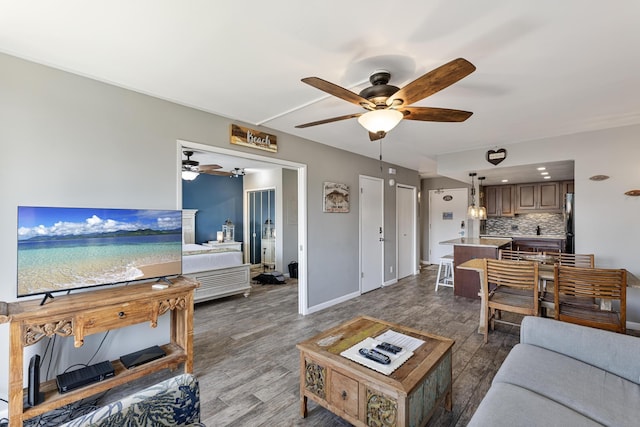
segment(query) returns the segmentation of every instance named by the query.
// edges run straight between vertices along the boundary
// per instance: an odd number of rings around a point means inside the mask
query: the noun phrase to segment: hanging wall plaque
[[[507,153],[506,149],[502,148],[501,149],[495,150],[491,150],[487,151],[486,158],[488,162],[494,164],[492,165],[497,165],[503,161],[506,157]]]
[[[247,128],[232,124],[230,134],[230,143],[263,150],[275,153],[277,152],[277,136]]]

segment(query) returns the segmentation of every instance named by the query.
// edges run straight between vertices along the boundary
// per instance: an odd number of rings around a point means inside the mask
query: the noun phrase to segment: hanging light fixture
[[[382,132],[387,133],[397,125],[401,121],[404,116],[401,112],[394,109],[376,109],[363,114],[358,118],[358,122],[368,131],[375,134]]]
[[[478,219],[482,220],[486,220],[487,218],[487,213],[486,208],[483,201],[484,194],[482,190],[482,183],[485,178],[486,177],[478,177],[479,183],[479,200],[478,215]]]
[[[475,201],[475,183],[474,179],[477,174],[474,172],[470,173],[469,172],[469,176],[472,178],[471,195],[471,203],[468,208],[467,212],[467,216],[472,219],[478,219],[479,217],[479,208],[476,206]]]
[[[197,178],[199,174],[200,173],[190,170],[183,170],[181,175],[183,180],[191,181]]]

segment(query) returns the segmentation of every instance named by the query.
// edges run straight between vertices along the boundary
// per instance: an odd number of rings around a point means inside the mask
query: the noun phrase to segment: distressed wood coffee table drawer
[[[445,409],[450,411],[452,406],[452,383],[451,368],[453,340],[433,335],[368,317],[359,317],[320,334],[313,338],[297,345],[301,355],[301,379],[300,388],[302,417],[307,416],[307,398],[312,400],[356,426],[378,426],[382,427],[425,426],[439,405],[444,404]],[[363,366],[344,357],[339,354],[368,337],[375,337],[389,330],[399,332],[425,341],[409,360],[388,376]]]
[[[332,370],[330,374],[330,383],[329,402],[336,407],[338,411],[346,414],[357,419],[359,411],[359,382],[336,371]]]

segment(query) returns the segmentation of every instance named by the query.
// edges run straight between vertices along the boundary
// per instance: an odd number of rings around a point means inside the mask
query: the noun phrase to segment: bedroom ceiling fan
[[[233,176],[233,173],[217,170],[222,168],[222,166],[214,164],[206,165],[202,165],[197,161],[191,159],[195,151],[186,150],[182,152],[187,158],[182,160],[182,179],[187,180],[193,180],[201,173],[212,175],[227,176]]]
[[[296,128],[304,128],[358,117],[358,122],[369,131],[370,141],[380,140],[403,119],[422,121],[449,122],[462,122],[469,118],[473,113],[468,111],[440,108],[410,106],[413,104],[455,83],[475,71],[476,67],[468,61],[462,58],[457,58],[425,74],[402,88],[388,84],[391,74],[387,71],[376,71],[370,77],[371,86],[364,89],[358,94],[317,77],[302,78],[303,82],[332,95],[362,107],[367,111],[363,113],[356,113],[297,125]]]

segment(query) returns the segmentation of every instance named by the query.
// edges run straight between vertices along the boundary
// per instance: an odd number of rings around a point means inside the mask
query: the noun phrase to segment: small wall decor
[[[230,130],[230,143],[232,144],[259,149],[275,153],[277,152],[277,137],[273,135],[232,124]]]
[[[605,175],[593,175],[595,176],[591,176],[589,179],[593,181],[603,181],[609,179],[609,176]]]
[[[630,190],[624,193],[625,195],[629,196],[633,196],[635,197],[640,196],[640,190],[636,190],[638,189],[634,190]]]
[[[336,213],[349,213],[349,187],[345,184],[329,182],[323,182],[323,212]]]
[[[502,148],[501,149],[495,150],[488,150],[486,156],[487,161],[493,165],[497,165],[503,161],[506,157],[507,153],[506,149]]]

